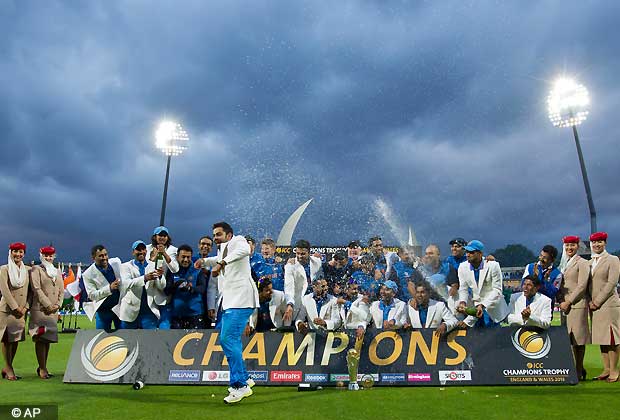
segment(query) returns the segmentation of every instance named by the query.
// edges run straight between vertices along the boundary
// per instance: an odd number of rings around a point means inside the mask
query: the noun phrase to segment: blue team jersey
[[[284,291],[284,271],[283,264],[276,263],[274,258],[263,258],[263,263],[261,264],[259,272],[257,273],[259,278],[271,278],[272,286],[274,290]]]

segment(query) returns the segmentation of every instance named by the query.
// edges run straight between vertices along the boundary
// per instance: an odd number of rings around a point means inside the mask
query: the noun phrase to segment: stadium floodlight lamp
[[[575,142],[583,180],[590,214],[591,233],[597,232],[596,213],[584,159],[580,143],[577,126],[586,120],[589,112],[590,98],[587,89],[572,78],[564,77],[560,77],[555,82],[547,100],[549,118],[553,125],[557,127],[571,127],[573,132]]]
[[[586,88],[573,79],[566,77],[561,77],[554,82],[553,87],[547,99],[548,111],[549,118],[553,125],[557,127],[566,127],[577,126],[586,120],[589,112],[588,108],[590,104],[589,94]]]
[[[156,147],[164,153],[167,157],[167,162],[160,218],[160,226],[164,226],[168,187],[171,157],[181,155],[188,147],[189,137],[187,133],[179,123],[171,121],[164,121],[159,124],[155,134]]]
[[[162,121],[159,125],[155,134],[156,142],[156,147],[160,150],[167,156],[177,156],[183,153],[188,147],[189,136],[180,124],[172,121]]]

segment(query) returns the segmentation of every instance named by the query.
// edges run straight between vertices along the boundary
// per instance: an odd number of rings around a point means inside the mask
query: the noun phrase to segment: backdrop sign
[[[543,332],[523,329],[501,328],[486,330],[459,330],[441,338],[434,335],[432,330],[397,332],[367,331],[359,364],[359,376],[372,375],[376,386],[389,385],[408,386],[441,385],[509,385],[574,384],[578,382],[566,328],[553,327]],[[216,330],[121,330],[111,333],[98,330],[80,330],[76,336],[63,382],[84,383],[132,383],[139,380],[152,384],[172,384],[221,385],[229,383],[228,368]],[[244,339],[244,354],[250,375],[257,383],[265,385],[292,385],[302,382],[330,385],[348,381],[346,351],[354,345],[353,332],[311,333],[305,336],[295,333],[260,332]]]

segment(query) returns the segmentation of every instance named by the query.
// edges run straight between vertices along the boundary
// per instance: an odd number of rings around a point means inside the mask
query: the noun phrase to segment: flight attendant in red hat
[[[577,254],[580,238],[576,236],[565,236],[563,240],[564,252],[568,260],[562,271],[563,279],[560,288],[559,295],[561,299],[560,308],[566,316],[566,323],[576,363],[577,374],[580,380],[586,380],[586,372],[583,366],[586,344],[591,344],[591,334],[589,324],[589,305],[588,290],[590,270],[589,262]]]
[[[25,317],[28,309],[29,269],[23,262],[26,247],[24,243],[17,242],[9,246],[8,264],[0,266],[0,291],[2,295],[0,302],[0,339],[2,343],[2,350],[5,360],[5,366],[2,370],[2,377],[14,381],[22,378],[15,375],[13,367],[13,361],[20,341],[24,341]]]
[[[592,313],[592,343],[600,345],[601,354],[603,362],[604,370],[596,379],[611,382],[617,382],[619,377],[618,362],[620,354],[620,299],[616,289],[620,273],[620,260],[606,251],[607,233],[598,231],[590,236],[592,256],[590,263],[591,272],[590,276],[591,280],[589,287],[589,292],[591,299],[589,306]]]
[[[37,374],[41,379],[48,379],[53,376],[47,371],[47,361],[50,347],[50,343],[58,343],[57,323],[58,311],[62,303],[64,286],[61,271],[53,265],[56,254],[55,247],[49,246],[40,249],[40,258],[41,264],[32,268],[30,286],[32,293],[32,299],[30,309],[29,331],[35,344],[35,351],[38,363]]]

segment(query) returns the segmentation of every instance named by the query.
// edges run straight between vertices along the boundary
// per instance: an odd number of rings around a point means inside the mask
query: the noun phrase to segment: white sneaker
[[[240,402],[243,398],[251,396],[253,393],[252,389],[248,386],[247,386],[231,390],[228,396],[224,398],[224,403],[230,404]]]
[[[246,383],[249,388],[253,388],[255,384],[255,382],[252,378],[248,378],[246,382]],[[229,394],[234,389],[233,387],[229,387],[228,390]]]

